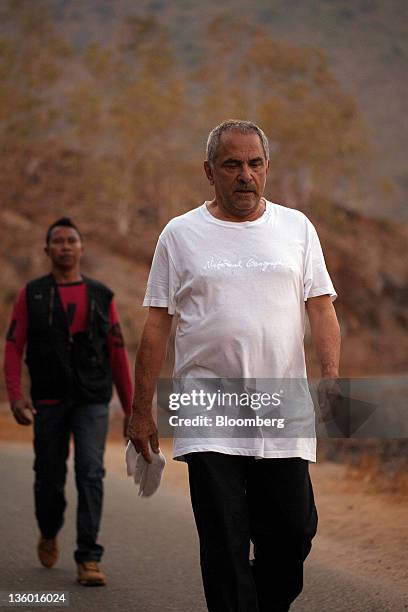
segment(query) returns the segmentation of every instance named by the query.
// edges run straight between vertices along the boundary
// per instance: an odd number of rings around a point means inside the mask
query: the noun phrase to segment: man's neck
[[[224,209],[220,206],[216,199],[209,203],[207,207],[208,211],[216,218],[220,220],[236,222],[254,221],[263,215],[266,209],[266,200],[262,197],[259,201],[256,209],[252,211],[248,214],[244,216],[233,215]]]
[[[78,267],[70,270],[62,270],[54,268],[51,271],[51,272],[55,280],[58,284],[64,284],[69,283],[80,282],[83,280]]]

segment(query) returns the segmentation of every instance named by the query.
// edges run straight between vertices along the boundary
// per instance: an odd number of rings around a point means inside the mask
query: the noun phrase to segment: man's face
[[[83,244],[77,231],[73,228],[62,226],[56,226],[52,231],[48,245],[45,247],[45,251],[50,258],[54,266],[60,269],[67,270],[73,269],[78,265],[83,252]]]
[[[256,210],[264,191],[269,163],[266,159],[260,138],[256,133],[246,134],[233,131],[225,132],[221,135],[216,158],[211,166],[207,161],[204,165],[207,177],[214,186],[216,199],[219,206],[227,212],[238,217],[244,217]]]

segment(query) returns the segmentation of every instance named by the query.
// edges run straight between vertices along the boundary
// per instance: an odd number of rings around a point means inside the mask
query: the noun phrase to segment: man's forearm
[[[21,366],[22,355],[16,346],[11,342],[6,342],[4,362],[4,372],[8,396],[10,403],[23,398],[24,396],[21,387],[21,376],[22,364]]]
[[[152,403],[158,378],[165,359],[167,349],[168,339],[171,327],[171,320],[165,324],[164,329],[153,322],[145,326],[137,354],[135,368],[135,384],[132,410],[141,414],[151,414]]]
[[[313,342],[319,362],[322,377],[327,378],[335,378],[339,376],[340,347],[341,343],[340,329],[334,308],[332,305],[331,308],[323,309],[319,311],[309,312],[310,323]]]
[[[161,368],[165,358],[166,350],[166,345],[164,347],[157,347],[151,344],[146,340],[142,342],[137,353],[135,369],[135,387],[132,408],[133,411],[144,412],[150,413],[154,394]]]

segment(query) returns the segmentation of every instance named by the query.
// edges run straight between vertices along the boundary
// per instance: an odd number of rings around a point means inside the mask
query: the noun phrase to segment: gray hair
[[[215,127],[210,133],[208,137],[206,149],[206,160],[212,166],[216,158],[220,139],[223,132],[237,132],[243,134],[249,134],[254,133],[258,135],[262,145],[266,160],[269,160],[269,146],[267,137],[261,128],[251,121],[237,120],[227,120]]]

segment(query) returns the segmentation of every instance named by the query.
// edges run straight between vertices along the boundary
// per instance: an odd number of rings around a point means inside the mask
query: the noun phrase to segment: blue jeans
[[[101,518],[103,498],[103,478],[105,474],[103,459],[108,428],[109,406],[105,404],[77,404],[65,401],[52,405],[47,405],[40,402],[35,403],[37,413],[34,419],[34,448],[35,456],[34,467],[35,475],[34,490],[36,518],[42,535],[46,538],[54,538],[63,525],[66,502],[64,490],[66,478],[70,436],[72,431],[74,441],[75,457],[75,476],[78,495],[77,516],[77,548],[74,554],[75,562],[100,561],[104,548],[96,542]]]

